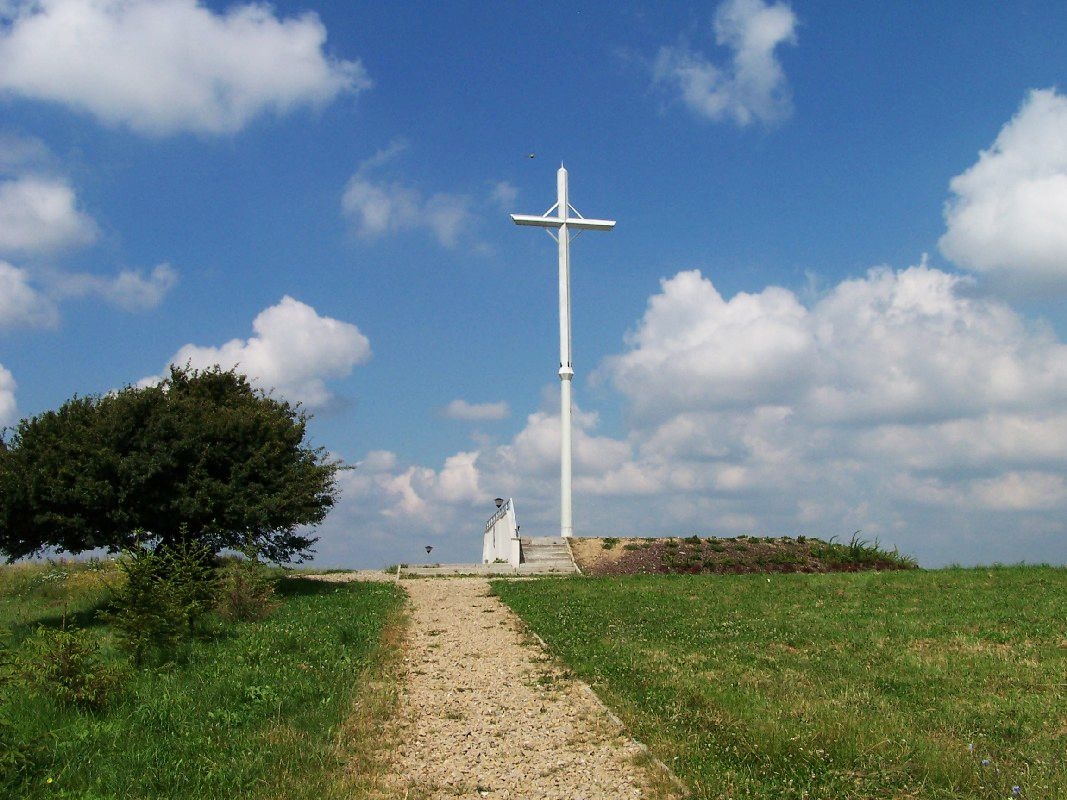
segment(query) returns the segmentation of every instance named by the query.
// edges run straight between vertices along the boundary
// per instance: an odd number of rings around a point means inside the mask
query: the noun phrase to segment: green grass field
[[[3,796],[34,798],[315,798],[352,797],[360,790],[381,723],[391,711],[395,687],[378,674],[399,649],[401,595],[392,584],[329,584],[301,579],[282,579],[277,585],[282,605],[266,620],[229,626],[192,646],[183,663],[136,671],[114,646],[112,633],[96,614],[107,598],[105,582],[116,577],[107,566],[25,565],[0,568],[0,626],[10,631],[7,653],[17,653],[38,626],[55,627],[61,624],[88,629],[102,645],[103,662],[128,670],[113,701],[104,709],[92,711],[63,705],[44,694],[28,695],[16,682],[6,681],[0,715],[8,721],[7,742],[25,746],[28,763],[0,791]]]
[[[1067,570],[1040,566],[907,572],[804,575],[670,576],[494,582],[494,590],[623,718],[632,731],[701,798],[1012,798],[1066,798],[1067,784]]]

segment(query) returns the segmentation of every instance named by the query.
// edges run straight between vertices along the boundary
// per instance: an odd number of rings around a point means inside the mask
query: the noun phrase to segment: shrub
[[[121,684],[121,673],[113,667],[104,665],[101,660],[99,645],[87,630],[52,629],[41,627],[24,642],[16,658],[16,680],[33,689],[46,692],[64,706],[72,705],[97,710],[107,704]]]
[[[229,560],[219,571],[216,588],[215,607],[221,617],[230,622],[243,621],[255,621],[265,618],[277,608],[278,604],[274,597],[275,591],[275,579],[266,565],[252,555],[245,558]]]
[[[213,608],[215,601],[216,574],[215,557],[210,546],[199,542],[186,540],[166,547],[157,546],[155,554],[159,560],[159,567],[162,580],[167,583],[175,602],[180,609],[189,633],[194,633],[206,614]]]
[[[619,538],[615,537],[605,537],[602,541],[602,549],[609,550],[615,547],[620,542]]]
[[[125,579],[113,589],[112,610],[105,616],[114,625],[119,643],[131,656],[136,666],[142,666],[151,661],[162,662],[174,660],[196,632],[199,624],[215,602],[211,549],[195,543],[186,543],[153,550],[140,546],[125,551],[119,561],[119,569]]]

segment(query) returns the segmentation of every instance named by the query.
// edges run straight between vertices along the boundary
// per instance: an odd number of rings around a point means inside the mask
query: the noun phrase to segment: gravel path
[[[406,661],[406,683],[392,740],[397,742],[392,769],[400,797],[432,799],[442,798],[619,799],[675,797],[657,767],[643,764],[641,746],[625,737],[583,685],[567,676],[521,631],[516,617],[497,598],[489,596],[486,579],[435,579],[400,582],[411,597],[411,635]]]

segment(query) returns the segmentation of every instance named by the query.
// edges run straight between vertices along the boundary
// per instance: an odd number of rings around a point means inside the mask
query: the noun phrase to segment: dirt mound
[[[571,540],[572,551],[576,562],[585,575],[613,575],[671,573],[714,573],[718,574],[820,572],[915,569],[917,565],[913,559],[881,548],[877,541],[871,543],[854,536],[848,544],[805,537],[781,538],[741,536],[732,538],[700,537],[695,535],[687,538],[575,538]]]

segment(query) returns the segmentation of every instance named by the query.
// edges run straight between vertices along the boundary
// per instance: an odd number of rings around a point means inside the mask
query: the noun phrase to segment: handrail
[[[485,531],[487,532],[494,526],[496,522],[503,518],[511,508],[511,498],[504,502],[494,515],[489,519],[485,526]]]

